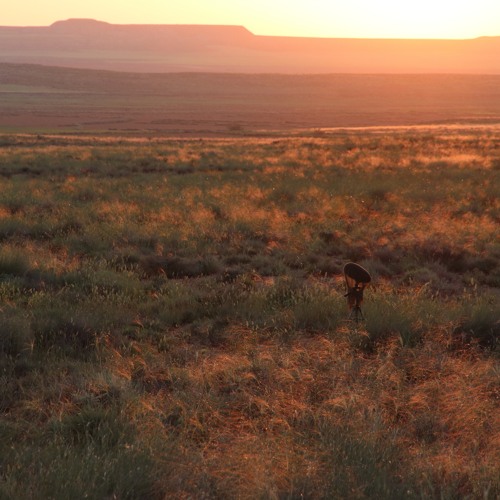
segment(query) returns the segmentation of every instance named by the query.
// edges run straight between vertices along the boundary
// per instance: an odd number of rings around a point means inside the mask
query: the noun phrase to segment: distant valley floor
[[[253,134],[316,128],[453,124],[500,124],[500,75],[268,75],[188,73],[166,74],[146,74],[60,68],[35,65],[0,64],[0,132],[39,131],[144,132],[189,135]]]

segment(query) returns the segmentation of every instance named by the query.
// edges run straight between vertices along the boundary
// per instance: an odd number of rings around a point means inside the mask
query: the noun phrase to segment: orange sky
[[[377,38],[472,38],[482,36],[500,36],[500,0],[277,0],[181,0],[173,3],[162,0],[87,0],[83,2],[79,0],[43,0],[19,0],[1,12],[0,25],[27,26],[45,26],[55,21],[71,18],[91,18],[118,24],[222,24],[243,25],[255,34],[318,37]]]

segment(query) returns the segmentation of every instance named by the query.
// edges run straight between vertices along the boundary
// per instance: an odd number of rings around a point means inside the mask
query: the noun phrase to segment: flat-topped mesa
[[[43,27],[0,27],[0,62],[33,63],[46,65],[135,72],[199,72],[323,74],[328,73],[387,74],[406,73],[500,74],[500,37],[486,37],[469,40],[404,40],[309,38],[255,35],[243,26],[158,24],[153,25],[113,24],[92,19],[68,19]]]
[[[74,18],[70,19],[57,21],[47,27],[52,32],[58,33],[69,32],[67,33],[84,32],[94,31],[97,29],[102,30],[107,29],[113,25],[109,23],[103,21],[99,21],[94,19]]]
[[[190,36],[199,40],[201,38],[213,41],[219,40],[226,43],[253,38],[254,36],[250,31],[243,26],[225,25],[199,25],[177,24],[112,24],[105,22],[92,19],[75,19],[60,21],[56,21],[48,27],[50,32],[56,34],[85,35],[96,33],[106,34],[104,33],[114,34],[126,32],[130,33],[134,35],[140,34],[144,36],[148,35],[157,36],[160,34],[167,35]]]

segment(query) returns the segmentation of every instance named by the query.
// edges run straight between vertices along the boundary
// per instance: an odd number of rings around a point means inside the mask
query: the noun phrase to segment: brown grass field
[[[500,367],[499,363],[500,211],[500,129],[494,125],[477,127],[457,126],[317,130],[256,137],[180,138],[117,134],[3,133],[0,137],[0,497],[5,498],[307,498],[371,498],[494,499],[500,496]],[[349,322],[341,267],[350,260],[362,264],[373,275],[363,306],[366,322]]]
[[[475,124],[498,124],[500,120],[500,75],[427,75],[375,75],[337,74],[315,75],[182,73],[174,74],[139,74],[0,63],[0,132],[17,132],[102,133],[157,136],[162,135],[190,137],[264,136],[335,127],[393,126]]]

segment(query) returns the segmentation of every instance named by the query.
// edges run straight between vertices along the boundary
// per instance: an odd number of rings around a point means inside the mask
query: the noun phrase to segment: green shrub
[[[3,354],[14,357],[29,349],[32,345],[34,338],[29,319],[25,317],[8,313],[0,313],[0,353]]]
[[[466,343],[477,342],[480,346],[494,350],[500,345],[500,320],[495,297],[489,298],[481,298],[477,299],[471,304],[465,304],[458,311],[461,315],[458,326],[454,330],[454,336],[460,336]]]
[[[407,315],[408,310],[403,308],[403,304],[397,295],[390,295],[386,297],[377,296],[371,301],[367,301],[365,307],[363,307],[364,313],[366,320],[366,329],[370,338],[374,342],[385,339],[390,335],[408,336],[412,330],[412,326],[413,318]]]
[[[415,479],[409,471],[403,471],[399,457],[401,453],[390,440],[380,440],[368,433],[363,436],[356,435],[354,431],[347,426],[336,426],[326,421],[320,423],[318,427],[318,436],[324,456],[324,462],[326,466],[324,480],[324,492],[322,496],[326,498],[399,498],[418,497],[415,485]]]
[[[47,308],[35,310],[32,324],[32,328],[35,339],[35,347],[39,349],[60,352],[66,355],[85,359],[95,353],[99,337],[104,334],[108,325],[105,319],[91,310],[86,310],[65,304],[55,306],[47,305]]]
[[[442,316],[442,310],[434,299],[426,294],[425,289],[419,294],[409,294],[405,292],[400,293],[377,291],[367,300],[362,308],[366,319],[365,326],[371,345],[385,339],[392,335],[396,335],[403,346],[413,347],[422,341],[424,332],[439,322]]]
[[[176,256],[148,256],[140,260],[140,265],[146,276],[164,275],[169,278],[176,279],[191,278],[216,274],[222,271],[222,268],[216,259],[209,257],[195,259],[191,258]]]
[[[88,406],[81,409],[75,414],[66,415],[63,419],[53,422],[52,431],[55,435],[62,438],[68,445],[81,447],[90,446],[96,449],[109,450],[114,448],[121,444],[130,444],[132,439],[131,434],[130,424],[125,422],[120,416],[118,411],[114,408],[108,409],[104,407],[92,406]]]
[[[340,322],[343,318],[345,313],[345,306],[344,302],[339,294],[332,294],[325,290],[317,288],[309,288],[300,294],[292,308],[292,313],[294,320],[295,326],[300,329],[316,331],[330,331],[337,327]]]
[[[16,445],[10,449],[8,454],[3,457],[4,467],[0,473],[0,495],[4,498],[51,498],[55,499],[72,498],[121,498],[125,499],[158,498],[156,487],[153,461],[148,454],[132,446],[123,445],[104,450],[91,444],[75,448],[55,438],[52,442]]]
[[[157,293],[155,300],[146,301],[138,305],[137,311],[140,316],[146,318],[149,324],[154,328],[160,330],[170,326],[176,326],[190,323],[198,319],[208,317],[210,308],[206,301],[206,295],[182,282],[174,281],[176,282],[167,282]]]
[[[30,264],[29,260],[21,251],[17,251],[13,249],[9,249],[0,251],[0,276],[2,275],[23,276],[30,268]]]

